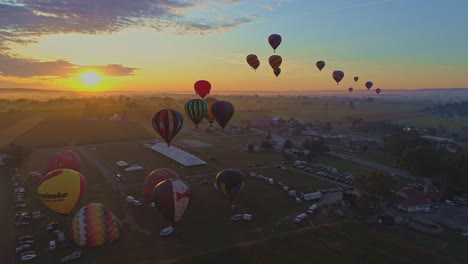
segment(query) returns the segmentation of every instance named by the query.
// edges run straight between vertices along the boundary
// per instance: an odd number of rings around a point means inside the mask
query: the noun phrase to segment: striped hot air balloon
[[[332,75],[334,80],[336,81],[337,85],[338,85],[341,80],[342,80],[344,76],[344,72],[340,70],[335,70],[337,71],[334,71]]]
[[[81,208],[77,213],[72,221],[71,234],[73,241],[80,246],[98,246],[110,243],[116,240],[120,237],[122,229],[121,223],[113,213],[103,205],[99,203],[89,203]]]
[[[278,34],[273,34],[268,37],[268,41],[270,45],[273,49],[275,53],[275,51],[281,43],[282,41],[282,37]]]
[[[160,168],[153,171],[149,174],[145,180],[143,190],[143,196],[144,198],[147,202],[151,200],[153,191],[156,185],[165,180],[172,179],[179,179],[179,177],[176,172],[168,168]]]
[[[185,111],[188,117],[192,120],[195,125],[196,128],[198,128],[198,125],[201,121],[208,113],[208,106],[205,100],[201,99],[192,99],[188,101],[187,101],[185,105]]]
[[[164,109],[155,113],[152,118],[152,125],[155,130],[165,141],[168,145],[174,137],[178,134],[181,129],[183,125],[183,118],[181,114],[177,111],[172,109]]]
[[[243,173],[236,169],[226,169],[221,171],[217,174],[215,178],[215,182],[217,185],[223,192],[226,196],[231,206],[233,201],[240,192],[243,186],[244,182],[244,177]]]
[[[218,100],[212,97],[209,97],[204,100],[206,101],[208,108],[208,112],[206,116],[205,115],[205,119],[209,122],[210,126],[211,128],[212,126],[212,125],[215,120],[215,118],[211,110],[211,108],[214,102],[218,101]]]
[[[218,124],[224,129],[232,117],[234,113],[234,107],[231,102],[225,101],[216,101],[218,102],[214,102],[211,108],[211,112],[212,112]]]
[[[249,54],[246,58],[247,63],[255,70],[260,66],[260,62],[257,56],[253,54]]]
[[[269,57],[269,63],[273,70],[274,70],[280,67],[282,63],[282,57],[278,55],[273,55]]]
[[[191,193],[188,185],[185,181],[178,179],[174,180],[166,180],[161,182],[154,188],[153,195],[153,200],[162,216],[166,218],[173,226],[181,220],[186,210],[189,205],[191,197]]]

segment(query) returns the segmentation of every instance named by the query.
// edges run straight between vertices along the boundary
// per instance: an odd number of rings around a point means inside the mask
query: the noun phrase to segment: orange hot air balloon
[[[246,59],[247,63],[255,70],[260,66],[260,62],[257,56],[253,54],[249,54]]]

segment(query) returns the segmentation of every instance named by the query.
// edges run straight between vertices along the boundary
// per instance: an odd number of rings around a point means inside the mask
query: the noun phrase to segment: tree
[[[354,184],[359,190],[364,197],[361,200],[372,202],[378,205],[381,201],[382,202],[392,203],[396,198],[392,191],[395,186],[395,182],[392,176],[379,172],[374,171],[366,175],[357,175],[354,179]]]
[[[293,144],[291,140],[289,139],[285,141],[284,141],[283,145],[283,149],[289,149],[293,147]]]
[[[12,169],[16,168],[20,168],[27,159],[29,158],[31,151],[30,149],[24,146],[13,144],[11,144],[7,146],[5,153],[7,156],[5,160],[5,166],[8,168]]]
[[[313,156],[326,152],[330,150],[328,146],[326,146],[324,142],[320,139],[315,139],[313,140],[307,139],[303,142],[302,147],[305,149],[310,151],[309,156]]]
[[[407,170],[411,174],[421,179],[421,181],[424,177],[428,177],[432,178],[436,174],[439,169],[438,166],[441,159],[439,153],[433,150],[427,146],[418,146],[405,151],[401,160],[401,167]]]

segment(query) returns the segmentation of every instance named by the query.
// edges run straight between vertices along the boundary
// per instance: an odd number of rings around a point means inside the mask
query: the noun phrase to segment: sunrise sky
[[[196,1],[182,0],[24,0],[20,1],[0,0],[0,88],[32,88],[89,91],[193,91],[193,83],[200,79],[210,80],[213,91],[265,90],[272,91],[346,89],[350,86],[360,90],[368,79],[382,89],[448,88],[468,87],[468,37],[466,26],[468,22],[468,1],[464,0],[266,0],[224,0]],[[268,62],[268,57],[274,54],[283,56],[282,74],[276,79]],[[273,33],[281,34],[283,40],[275,54],[266,39]],[[256,54],[262,63],[255,73],[246,62],[247,54]],[[332,70],[344,70],[345,77],[338,87],[332,78]],[[321,73],[315,66],[316,60],[324,60],[327,64]],[[356,75],[361,78],[357,85],[352,79]]]

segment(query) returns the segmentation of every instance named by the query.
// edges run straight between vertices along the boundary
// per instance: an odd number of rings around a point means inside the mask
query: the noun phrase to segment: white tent
[[[186,167],[192,166],[203,165],[207,163],[196,156],[190,153],[184,151],[180,149],[173,146],[168,147],[166,143],[157,143],[150,148],[163,155],[176,161]]]
[[[138,165],[135,164],[125,169],[125,171],[129,171],[127,172],[134,171],[143,170],[144,168]]]

